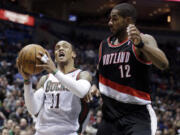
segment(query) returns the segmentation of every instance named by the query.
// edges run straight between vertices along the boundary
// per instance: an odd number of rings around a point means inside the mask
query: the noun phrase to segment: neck
[[[66,74],[76,69],[74,66],[74,62],[72,60],[71,62],[63,63],[59,63],[58,65],[58,69],[65,74]]]
[[[125,41],[128,37],[128,33],[127,35],[126,28],[125,30],[118,32],[116,35],[117,38],[119,43]]]

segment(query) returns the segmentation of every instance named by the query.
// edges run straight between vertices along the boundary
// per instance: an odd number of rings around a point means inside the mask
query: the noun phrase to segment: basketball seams
[[[45,49],[39,45],[33,44],[29,44],[31,45],[28,45],[21,49],[20,53],[19,51],[18,59],[18,63],[17,63],[20,67],[20,64],[23,68],[23,71],[31,75],[33,74],[37,74],[41,72],[44,69],[40,68],[38,68],[37,69],[36,64],[41,64],[41,62],[38,58],[37,60],[38,52],[40,51],[44,53],[45,53]]]
[[[24,57],[25,55],[23,62],[24,62],[23,67],[25,72],[30,73],[25,69],[30,69],[31,67],[30,63],[31,63],[29,60],[30,56],[29,58],[29,54],[28,51],[31,51],[28,47],[26,48],[24,48],[23,52],[25,53]]]

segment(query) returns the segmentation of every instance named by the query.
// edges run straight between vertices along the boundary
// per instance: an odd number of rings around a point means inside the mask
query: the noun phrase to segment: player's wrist
[[[24,84],[29,85],[31,83],[30,79],[24,79]]]
[[[139,49],[142,49],[144,46],[144,42],[143,44],[142,39],[138,44],[134,44],[135,47]]]
[[[55,75],[56,75],[56,74],[58,71],[58,69],[56,69],[52,71],[52,74]]]

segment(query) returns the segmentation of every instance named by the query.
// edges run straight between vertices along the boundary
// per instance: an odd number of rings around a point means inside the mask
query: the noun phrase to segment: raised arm
[[[16,65],[20,74],[21,74],[24,80],[24,94],[25,104],[27,108],[29,113],[33,115],[37,115],[39,112],[43,104],[44,100],[44,92],[43,87],[42,87],[46,79],[45,75],[44,77],[43,75],[37,85],[37,89],[34,93],[34,90],[32,88],[31,75],[28,74],[23,71],[23,67],[20,64],[17,58],[16,63]]]
[[[138,56],[139,56],[146,61],[150,61],[158,68],[162,70],[168,69],[169,63],[164,53],[161,49],[158,48],[156,40],[151,35],[145,34],[140,33],[140,32],[136,27],[135,25],[130,24],[127,29],[128,37],[133,41],[136,48],[135,47],[135,52],[136,50]],[[144,55],[141,55],[142,54]]]
[[[29,113],[33,115],[37,115],[39,112],[43,104],[44,100],[44,91],[42,87],[37,90],[34,93],[34,90],[32,88],[32,84],[31,82],[28,84],[24,84],[24,94],[25,104],[27,108]]]
[[[147,34],[143,34],[141,33],[140,35],[141,39],[144,44],[144,46],[140,49],[139,50],[143,53],[146,58],[147,59],[151,61],[152,63],[153,64],[158,68],[162,70],[167,69],[169,65],[169,63],[164,53],[161,49],[158,48],[156,41],[153,37]]]

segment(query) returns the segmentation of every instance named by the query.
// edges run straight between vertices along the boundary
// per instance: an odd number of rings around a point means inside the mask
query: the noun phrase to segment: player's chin
[[[66,58],[58,58],[57,62],[59,63],[63,63],[67,61]]]

